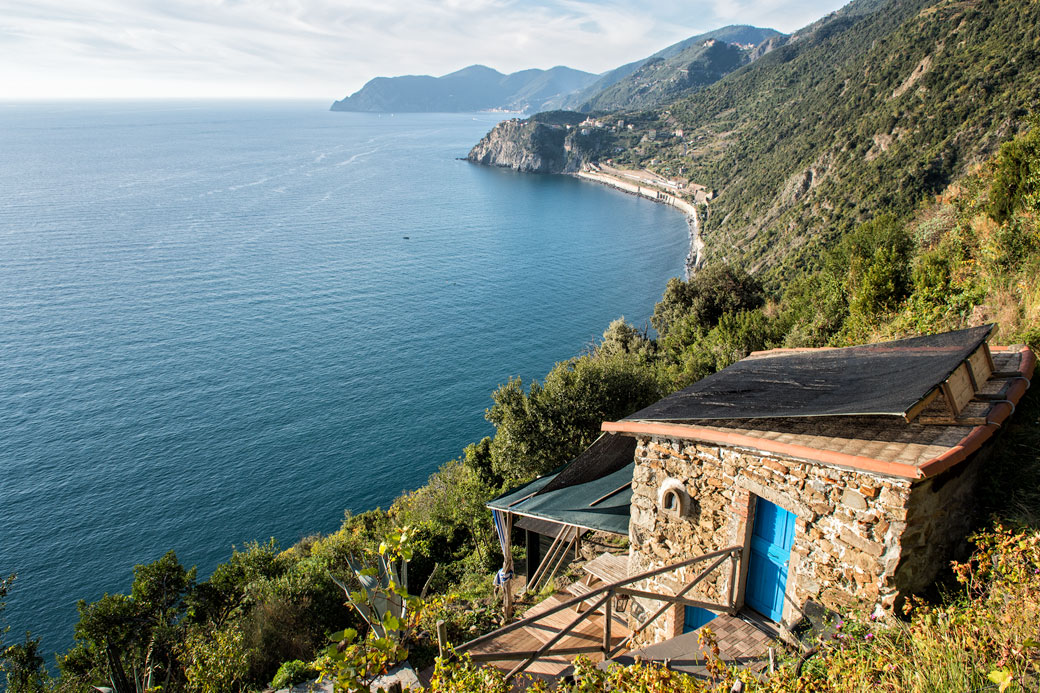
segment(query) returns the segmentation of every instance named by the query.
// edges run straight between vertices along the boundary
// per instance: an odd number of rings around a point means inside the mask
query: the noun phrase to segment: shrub
[[[884,215],[863,224],[841,241],[827,262],[827,270],[838,279],[844,277],[849,310],[849,321],[855,325],[860,324],[869,325],[876,324],[879,317],[894,310],[909,292],[909,265],[913,248],[909,237],[902,225],[893,215]]]
[[[183,663],[186,682],[185,689],[192,693],[228,693],[245,689],[249,672],[249,653],[239,624],[231,622],[219,629],[199,628],[191,631],[182,645],[179,653]]]
[[[318,676],[318,672],[308,663],[298,659],[285,662],[280,666],[270,684],[270,688],[277,690],[294,687],[296,685],[313,679]]]
[[[1032,129],[1026,134],[1004,143],[1001,147],[995,163],[988,210],[991,217],[997,222],[1002,224],[1010,220],[1017,211],[1024,208],[1033,212],[1040,211],[1040,119],[1034,117]]]

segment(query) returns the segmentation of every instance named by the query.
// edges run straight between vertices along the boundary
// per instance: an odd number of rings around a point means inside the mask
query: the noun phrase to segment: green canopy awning
[[[491,509],[583,528],[627,535],[630,514],[631,486],[634,464],[635,439],[619,436],[603,435],[589,449],[562,469],[505,493],[487,504]]]

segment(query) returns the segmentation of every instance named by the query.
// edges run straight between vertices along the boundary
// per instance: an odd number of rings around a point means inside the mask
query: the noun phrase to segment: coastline
[[[685,279],[689,279],[696,271],[702,268],[705,258],[705,245],[700,232],[700,219],[697,206],[687,201],[653,187],[642,186],[601,171],[583,170],[570,174],[577,178],[609,186],[620,191],[674,207],[683,212],[689,227],[690,246],[685,265]]]

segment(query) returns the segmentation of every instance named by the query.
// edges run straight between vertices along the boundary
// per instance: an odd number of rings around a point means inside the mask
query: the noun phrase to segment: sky
[[[729,24],[750,24],[791,32],[845,4],[840,0],[415,0],[0,0],[0,99],[111,98],[291,98],[337,99],[352,93],[373,77],[406,74],[444,74],[478,62],[504,72],[561,65],[598,73],[644,57],[678,40]]]

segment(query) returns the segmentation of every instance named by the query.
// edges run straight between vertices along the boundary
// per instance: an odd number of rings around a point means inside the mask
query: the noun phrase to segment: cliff
[[[537,173],[569,173],[579,171],[582,165],[610,149],[614,138],[609,130],[592,126],[583,126],[584,115],[568,112],[551,112],[538,115],[526,120],[512,119],[498,124],[474,146],[466,158],[471,162],[514,169],[518,171]]]

